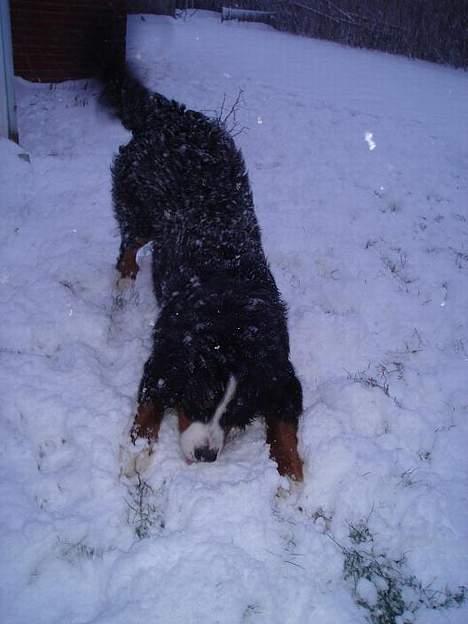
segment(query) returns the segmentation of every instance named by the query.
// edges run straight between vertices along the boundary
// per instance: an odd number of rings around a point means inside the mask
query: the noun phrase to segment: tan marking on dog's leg
[[[135,279],[139,270],[139,266],[136,259],[139,249],[149,242],[148,240],[138,239],[133,246],[125,248],[120,255],[117,262],[117,269],[120,274],[120,279],[130,278]]]
[[[139,269],[136,259],[138,248],[128,248],[123,251],[118,260],[117,265],[117,269],[120,274],[120,279],[130,278],[135,279]]]
[[[303,463],[298,453],[297,446],[297,425],[292,423],[266,418],[267,434],[267,442],[270,446],[270,456],[278,463],[278,470],[281,475],[288,476],[296,481],[303,481]]]
[[[178,422],[179,433],[183,433],[192,423],[191,422],[186,415],[184,410],[181,408],[177,408]]]
[[[160,427],[163,416],[163,410],[157,405],[150,401],[148,401],[139,405],[137,411],[130,433],[131,440],[134,444],[137,438],[146,438],[150,443],[156,440],[158,437]]]

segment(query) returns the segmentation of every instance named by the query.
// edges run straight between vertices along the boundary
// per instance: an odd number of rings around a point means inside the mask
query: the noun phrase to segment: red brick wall
[[[52,82],[90,77],[95,74],[97,62],[110,50],[123,59],[125,54],[126,14],[126,0],[10,0],[15,73],[31,81]]]

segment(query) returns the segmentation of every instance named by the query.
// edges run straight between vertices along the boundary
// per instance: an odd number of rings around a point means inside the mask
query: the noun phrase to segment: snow
[[[113,300],[118,237],[111,206],[109,169],[113,154],[130,135],[98,108],[96,84],[79,82],[51,86],[16,81],[21,147],[0,140],[1,238],[0,295],[1,314],[0,529],[1,574],[0,616],[7,624],[139,624],[143,622],[270,623],[364,623],[373,615],[357,601],[374,605],[381,589],[378,579],[361,577],[355,587],[344,571],[347,548],[384,555],[387,561],[404,561],[402,574],[437,592],[468,585],[468,404],[466,385],[468,370],[468,182],[468,78],[462,71],[284,34],[256,24],[221,23],[215,14],[199,12],[187,19],[129,16],[129,55],[144,71],[147,84],[193,108],[214,114],[225,98],[227,108],[243,90],[236,137],[247,161],[267,256],[288,305],[293,360],[304,387],[305,410],[300,429],[300,447],[305,460],[305,484],[297,486],[280,477],[268,455],[262,423],[232,436],[215,464],[185,464],[173,414],[164,420],[156,453],[140,482],[122,475],[128,429],[157,311],[151,289],[150,258],[141,254],[142,271],[123,309]],[[457,607],[408,611],[398,621],[462,624],[468,620],[468,604]]]

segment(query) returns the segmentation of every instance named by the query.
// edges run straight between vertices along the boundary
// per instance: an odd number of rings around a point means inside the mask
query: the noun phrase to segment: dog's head
[[[210,388],[205,388],[205,391],[198,396],[183,399],[183,404],[178,409],[180,438],[181,448],[186,459],[191,462],[195,461],[210,462],[215,461],[224,445],[225,438],[230,428],[232,408],[237,402],[238,379],[231,373],[225,383],[216,383]],[[199,385],[198,390],[203,386]]]
[[[234,428],[243,428],[259,415],[292,422],[302,411],[302,393],[300,384],[289,361],[268,367],[258,365],[247,370],[230,367],[224,370],[216,366],[217,360],[212,360],[212,367],[207,366],[207,357],[203,357],[195,369],[186,366],[186,362],[181,363],[182,371],[178,369],[175,380],[166,375],[164,387],[170,394],[170,400],[155,397],[155,402],[173,406],[177,411],[180,436],[180,444],[185,459],[189,462],[212,462],[217,459],[224,446],[227,435]]]
[[[155,349],[157,356],[142,385],[149,389],[150,399],[164,407],[173,407],[178,411],[181,448],[187,461],[214,462],[223,448],[227,434],[234,427],[244,428],[255,416],[259,415],[291,421],[297,418],[302,408],[302,391],[289,359],[288,337],[282,309],[265,304],[260,307],[258,298],[240,308],[237,298],[230,307],[224,306],[221,313],[219,304],[207,309],[205,314],[192,314],[188,308],[183,312],[167,314],[167,310],[161,315],[155,330]]]

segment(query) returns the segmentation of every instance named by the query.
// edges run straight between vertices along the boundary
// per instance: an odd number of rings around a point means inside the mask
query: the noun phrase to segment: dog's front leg
[[[266,417],[267,442],[270,446],[270,456],[277,462],[278,470],[281,475],[287,476],[296,481],[303,481],[303,463],[299,455],[297,447],[297,423],[279,420],[276,418]]]
[[[164,410],[151,400],[146,400],[139,403],[134,421],[130,431],[130,438],[133,445],[131,449],[127,442],[120,445],[121,474],[130,479],[145,472],[151,463],[153,454],[153,443],[157,440]],[[142,439],[142,445],[137,442]]]
[[[135,444],[137,438],[146,438],[150,444],[156,440],[157,440],[161,423],[164,413],[163,409],[152,400],[146,400],[138,405],[137,412],[130,433],[131,440]]]

